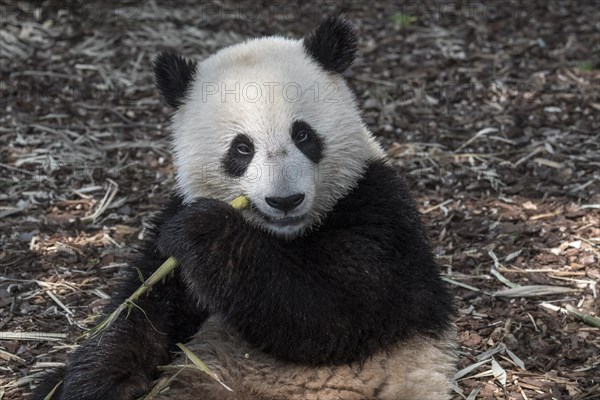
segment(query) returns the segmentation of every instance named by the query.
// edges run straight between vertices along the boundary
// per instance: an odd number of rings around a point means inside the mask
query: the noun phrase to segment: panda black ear
[[[183,57],[172,52],[163,52],[154,59],[154,70],[156,86],[167,104],[174,108],[178,108],[182,103],[186,94],[189,89],[197,68],[197,62]]]
[[[358,43],[356,31],[353,25],[349,22],[340,14],[334,14],[325,19],[315,30],[305,37],[303,43],[306,53],[319,63],[325,70],[340,73],[344,72],[354,61]]]

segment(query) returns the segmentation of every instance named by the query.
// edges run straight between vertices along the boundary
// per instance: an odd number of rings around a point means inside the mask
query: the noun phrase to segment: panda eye
[[[236,148],[238,152],[239,153],[243,155],[248,155],[252,153],[251,147],[246,144],[242,143],[238,143],[240,144],[237,144]]]
[[[308,134],[306,131],[299,131],[296,135],[296,139],[295,137],[297,143],[303,142],[307,140],[309,135]]]

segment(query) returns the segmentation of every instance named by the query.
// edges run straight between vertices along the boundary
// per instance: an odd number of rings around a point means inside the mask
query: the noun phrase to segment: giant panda
[[[162,53],[155,61],[156,84],[165,101],[175,109],[172,119],[173,153],[177,184],[174,197],[155,220],[153,234],[131,266],[131,274],[105,312],[110,312],[140,285],[138,270],[147,278],[169,255],[180,261],[175,273],[140,300],[128,316],[121,316],[107,332],[82,344],[70,356],[66,369],[45,380],[37,392],[40,399],[62,379],[52,398],[63,400],[131,400],[144,395],[161,375],[159,366],[186,364],[185,357],[175,352],[175,342],[187,340],[187,346],[214,372],[226,387],[197,369],[184,368],[155,399],[199,400],[383,400],[448,399],[455,362],[452,301],[435,264],[418,212],[406,186],[361,119],[356,102],[342,75],[354,59],[358,41],[353,26],[339,14],[328,17],[311,33],[299,40],[276,37],[257,38],[223,49],[199,63],[171,53]],[[244,194],[251,205],[239,212],[227,202]]]

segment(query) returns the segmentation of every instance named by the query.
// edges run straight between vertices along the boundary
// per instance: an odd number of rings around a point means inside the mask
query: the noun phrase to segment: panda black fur
[[[144,394],[159,376],[158,365],[186,363],[182,356],[172,360],[173,344],[193,336],[187,345],[234,391],[230,392],[198,370],[185,369],[157,399],[303,400],[448,399],[455,362],[451,297],[442,282],[417,211],[408,190],[362,122],[352,94],[340,74],[352,63],[357,42],[353,27],[340,16],[329,17],[304,41],[276,37],[257,39],[227,48],[197,64],[169,52],[159,56],[155,63],[157,85],[166,102],[176,108],[172,128],[178,193],[157,218],[151,238],[131,265],[147,277],[170,255],[181,261],[172,278],[155,287],[138,303],[144,313],[134,308],[128,318],[121,317],[101,338],[87,341],[71,354],[66,370],[45,381],[37,391],[40,399],[63,377],[55,398],[65,400],[130,400]],[[258,101],[221,101],[207,96],[206,82],[227,82],[233,88],[235,82],[293,82],[305,90],[317,83],[335,85],[335,102],[316,101],[312,94],[292,103],[277,96]],[[138,274],[133,272],[105,312],[111,311],[139,286]],[[226,203],[242,193],[250,199],[252,205],[241,213]],[[295,179],[286,178],[282,168],[293,164],[301,174]],[[269,176],[248,176],[261,165],[269,170]]]

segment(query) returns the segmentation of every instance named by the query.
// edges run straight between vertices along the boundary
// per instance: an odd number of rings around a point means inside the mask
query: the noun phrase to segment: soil
[[[144,237],[149,217],[166,201],[174,184],[168,137],[170,109],[160,102],[151,74],[151,61],[160,50],[169,49],[200,59],[227,45],[255,36],[275,34],[302,37],[331,9],[341,9],[360,31],[359,57],[345,75],[355,91],[367,125],[378,136],[410,186],[422,212],[440,265],[456,300],[460,355],[455,399],[600,399],[600,329],[568,310],[599,318],[598,282],[600,278],[600,5],[599,1],[385,2],[274,3],[262,1],[238,3],[159,2],[41,2],[3,2],[0,6],[0,134],[0,218],[0,399],[25,399],[43,370],[64,363],[78,336],[93,324],[136,244]]]

